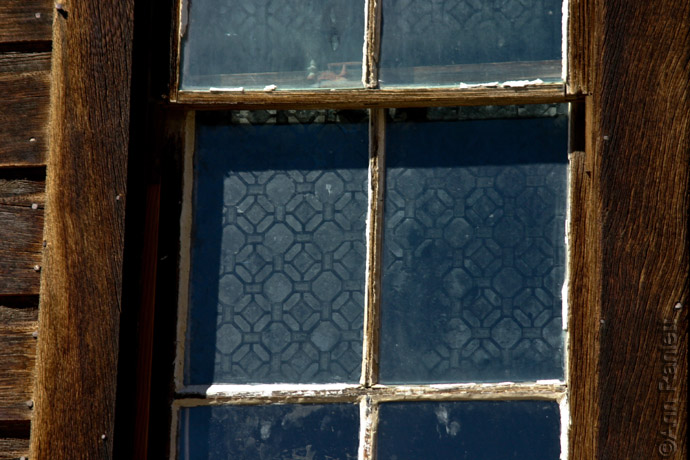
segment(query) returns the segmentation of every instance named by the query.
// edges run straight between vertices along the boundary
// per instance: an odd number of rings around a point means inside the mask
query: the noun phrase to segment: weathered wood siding
[[[39,289],[42,243],[43,225],[44,181],[39,181],[8,179],[2,178],[3,169],[0,169],[0,236],[0,295],[37,295]]]
[[[0,6],[0,40],[0,44],[5,43],[14,43],[50,41],[52,33],[52,8],[53,2],[49,0],[3,0]]]
[[[0,87],[3,93],[0,102],[0,167],[11,166],[31,166],[44,165],[47,149],[47,125],[49,105],[50,52],[6,52],[0,54]]]
[[[38,298],[42,260],[43,216],[45,197],[45,165],[48,147],[48,127],[53,9],[53,2],[44,0],[5,0],[0,3],[0,130],[0,460],[28,457],[30,428],[32,419],[38,322]]]

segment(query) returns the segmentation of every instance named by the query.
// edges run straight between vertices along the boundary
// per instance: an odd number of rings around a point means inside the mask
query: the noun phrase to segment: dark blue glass
[[[359,407],[354,404],[303,405],[289,404],[265,406],[226,406],[182,408],[180,414],[178,453],[180,460],[213,460],[217,459],[254,460],[264,459],[279,460],[307,459],[312,460],[353,460],[357,459],[359,423]]]
[[[313,383],[358,381],[360,376],[366,243],[365,228],[367,209],[367,127],[365,111],[263,111],[198,114],[197,125],[190,303],[185,381],[189,384],[233,383]]]
[[[421,402],[385,403],[380,406],[377,451],[377,459],[382,460],[406,460],[429,459],[458,460],[558,460],[560,455],[560,421],[558,404],[550,401],[466,401],[462,402]]]
[[[562,289],[565,269],[565,223],[567,188],[567,119],[564,106],[531,106],[523,107],[420,109],[390,111],[393,115],[387,129],[386,153],[387,157],[381,314],[380,381],[386,383],[525,381],[563,377]]]

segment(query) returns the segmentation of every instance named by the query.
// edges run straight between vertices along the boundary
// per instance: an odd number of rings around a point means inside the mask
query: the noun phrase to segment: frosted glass
[[[561,0],[383,0],[383,11],[380,86],[439,86],[525,79],[532,80],[539,78],[545,81],[561,81]]]
[[[415,109],[393,111],[387,130],[387,159],[381,311],[381,339],[380,380],[385,383],[401,383],[521,381],[563,378],[562,288],[565,268],[565,222],[567,187],[567,127],[566,106],[547,106]]]
[[[265,406],[229,406],[184,408],[180,409],[179,456],[181,460],[213,460],[218,459],[251,460],[269,459],[274,460],[355,460],[357,456],[359,423],[359,407],[353,404],[305,405],[288,404]]]
[[[364,0],[331,0],[327,1],[301,0],[195,0],[188,3],[188,22],[183,24],[181,89],[238,88],[262,90],[265,86],[276,85],[278,91],[286,89],[339,88],[361,88],[364,24]]]
[[[365,111],[261,111],[197,114],[194,214],[186,374],[186,382],[194,384],[226,383],[297,383],[358,382],[361,366],[365,257],[365,225],[367,209],[367,124]]]

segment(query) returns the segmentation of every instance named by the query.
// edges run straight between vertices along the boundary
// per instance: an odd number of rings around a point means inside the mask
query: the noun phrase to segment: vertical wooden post
[[[44,260],[42,274],[34,416],[30,455],[32,459],[111,459],[115,406],[126,187],[126,170],[129,141],[131,66],[134,1],[96,2],[89,0],[65,0],[57,4],[53,32],[53,60],[50,126],[50,153],[48,161]]]
[[[690,112],[688,108],[688,82],[690,78],[690,3],[671,0],[597,0],[601,20],[593,94],[593,124],[591,133],[599,187],[593,198],[598,207],[601,232],[600,278],[599,371],[595,396],[598,400],[599,412],[596,459],[623,459],[686,458],[688,300],[688,219],[690,167]]]

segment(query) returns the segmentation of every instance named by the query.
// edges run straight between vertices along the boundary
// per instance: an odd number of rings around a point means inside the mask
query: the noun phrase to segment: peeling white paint
[[[561,451],[560,460],[568,460],[569,456],[569,433],[571,424],[571,420],[569,408],[569,402],[566,394],[559,402],[560,414],[561,418],[560,423],[561,425],[560,442]]]
[[[365,397],[361,399],[359,404],[360,412],[360,426],[359,435],[358,456],[358,460],[367,460],[368,458],[367,452],[368,448],[370,434],[373,428],[373,423],[371,415],[371,403],[370,399]]]
[[[242,87],[210,87],[209,90],[211,92],[244,92],[246,88]]]
[[[569,12],[569,0],[563,0],[562,7],[562,75],[561,77],[563,82],[567,82],[568,68],[568,34]]]
[[[495,82],[479,83],[473,84],[469,84],[462,82],[460,83],[459,88],[463,89],[474,88],[487,88],[500,86],[498,81],[493,81]]]
[[[499,87],[507,87],[516,88],[544,84],[543,80],[538,78],[533,80],[515,80],[503,82]]]
[[[251,385],[239,384],[235,385],[231,384],[217,384],[208,386],[204,385],[189,386],[184,388],[180,393],[200,394],[204,394],[208,397],[217,397],[232,396],[241,394],[246,395],[250,394],[254,397],[270,397],[276,394],[288,392],[294,392],[304,396],[314,396],[319,393],[330,392],[341,392],[346,390],[359,388],[359,385],[351,384],[337,384],[263,384]]]

